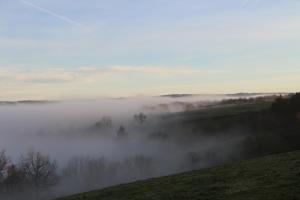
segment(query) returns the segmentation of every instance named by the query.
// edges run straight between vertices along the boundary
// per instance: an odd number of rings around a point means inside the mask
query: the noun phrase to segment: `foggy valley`
[[[15,163],[17,167],[21,166],[20,157],[36,156],[40,153],[55,164],[57,180],[54,184],[45,188],[41,187],[37,198],[52,198],[91,190],[147,178],[162,176],[195,169],[204,168],[226,162],[240,159],[239,149],[245,135],[239,133],[240,130],[233,130],[228,134],[208,135],[201,131],[194,133],[180,125],[182,120],[177,118],[181,113],[190,112],[194,110],[204,110],[210,107],[218,107],[225,99],[237,99],[245,96],[215,95],[198,95],[194,96],[170,97],[136,97],[116,99],[104,98],[95,100],[69,101],[37,103],[32,102],[28,103],[6,104],[0,105],[0,146],[11,163]],[[36,195],[33,188],[26,188],[17,193],[9,194],[8,198],[22,198],[26,195]],[[250,95],[246,98],[257,97],[262,95]],[[8,194],[5,191],[2,199]]]
[[[300,92],[300,48],[300,0],[81,0],[0,0],[0,200],[206,200],[300,200]]]

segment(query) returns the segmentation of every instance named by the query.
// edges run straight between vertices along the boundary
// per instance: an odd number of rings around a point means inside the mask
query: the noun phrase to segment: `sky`
[[[118,97],[123,96],[170,94],[171,93],[204,93],[202,94],[249,92],[296,92],[300,90],[300,0],[145,0],[0,0],[0,100],[93,98],[104,96]]]

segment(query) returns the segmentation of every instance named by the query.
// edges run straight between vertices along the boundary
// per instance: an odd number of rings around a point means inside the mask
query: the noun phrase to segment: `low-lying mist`
[[[0,150],[4,150],[10,161],[18,166],[21,155],[25,156],[30,152],[38,152],[56,161],[59,181],[51,187],[41,190],[38,195],[30,191],[23,191],[33,199],[48,199],[64,195],[82,192],[137,180],[171,174],[184,171],[208,167],[231,160],[232,152],[238,151],[238,144],[243,139],[239,135],[234,133],[216,137],[205,134],[192,135],[186,134],[181,130],[177,131],[169,128],[173,121],[164,122],[162,115],[195,109],[203,109],[207,106],[216,104],[221,100],[234,97],[223,95],[211,95],[203,96],[140,97],[119,99],[104,98],[95,100],[51,102],[53,103],[0,105]],[[18,199],[19,192],[14,192],[7,199]]]

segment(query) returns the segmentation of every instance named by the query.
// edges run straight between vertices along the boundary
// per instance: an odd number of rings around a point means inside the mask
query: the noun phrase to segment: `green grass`
[[[295,200],[300,199],[300,151],[292,152],[264,157],[256,159],[203,170],[189,172],[171,176],[152,179],[113,187],[97,191],[90,192],[60,199],[58,200],[199,200],[259,200]]]

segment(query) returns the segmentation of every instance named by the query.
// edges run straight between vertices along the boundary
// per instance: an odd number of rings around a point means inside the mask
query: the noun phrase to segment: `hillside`
[[[101,190],[59,199],[57,200],[184,200],[182,199],[194,200],[198,199],[205,200],[211,199],[212,200],[220,199],[241,200],[293,200],[300,199],[300,151],[274,155],[256,159],[198,171],[194,171],[171,176],[147,180],[113,187]]]

